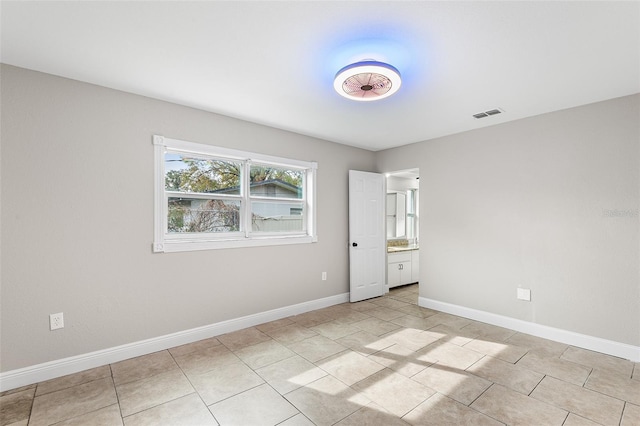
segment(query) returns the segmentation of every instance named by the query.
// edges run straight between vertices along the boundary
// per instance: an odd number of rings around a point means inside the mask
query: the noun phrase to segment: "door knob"
[[[357,247],[359,245],[355,242],[353,242],[352,245],[353,247]]]

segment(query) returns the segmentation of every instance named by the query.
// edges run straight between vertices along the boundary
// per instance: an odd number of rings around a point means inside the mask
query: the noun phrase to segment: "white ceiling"
[[[70,2],[1,2],[1,62],[190,106],[344,144],[370,149],[375,151],[566,108],[640,92],[640,2],[522,2],[330,1]],[[400,70],[404,80],[399,93],[378,102],[354,102],[335,94],[331,83],[336,72],[348,63],[367,58],[388,62]],[[471,114],[495,108],[504,109],[504,114],[476,121]]]

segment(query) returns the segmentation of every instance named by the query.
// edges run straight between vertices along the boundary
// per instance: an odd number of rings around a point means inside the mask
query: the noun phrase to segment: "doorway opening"
[[[419,232],[420,228],[419,211],[419,168],[386,173],[386,210],[385,214],[386,222],[387,264],[387,290],[411,284],[419,283],[420,258],[419,253]]]

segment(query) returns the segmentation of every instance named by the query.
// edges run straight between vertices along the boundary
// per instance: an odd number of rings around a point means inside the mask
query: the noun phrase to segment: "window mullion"
[[[219,200],[242,200],[242,196],[238,195],[223,194],[215,193],[194,193],[178,191],[164,191],[168,198],[187,198]]]
[[[243,166],[241,194],[243,198],[243,202],[241,204],[241,208],[244,208],[243,213],[243,219],[242,224],[245,238],[249,238],[252,226],[251,219],[252,212],[250,196],[250,161],[243,162]]]
[[[305,197],[297,198],[274,197],[272,196],[259,196],[250,196],[250,199],[253,200],[265,202],[281,203],[284,202],[294,203],[298,203],[305,204]]]

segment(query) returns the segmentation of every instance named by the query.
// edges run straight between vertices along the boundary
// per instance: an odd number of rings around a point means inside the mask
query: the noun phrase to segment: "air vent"
[[[499,114],[501,114],[503,111],[499,109],[494,109],[490,110],[474,114],[473,115],[474,118],[479,119]]]

